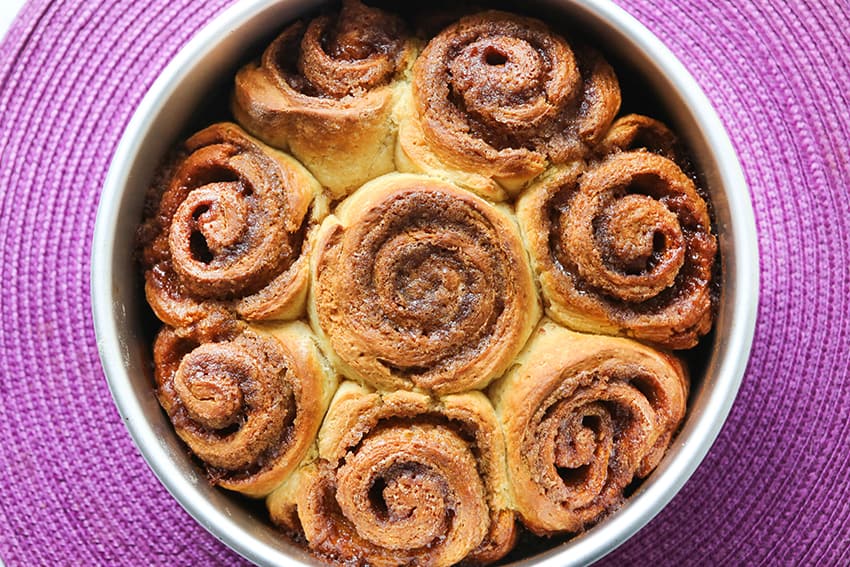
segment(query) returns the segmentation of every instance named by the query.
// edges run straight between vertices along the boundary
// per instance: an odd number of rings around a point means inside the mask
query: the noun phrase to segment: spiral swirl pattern
[[[526,525],[538,535],[578,531],[617,507],[624,497],[624,491],[634,478],[647,476],[660,461],[685,412],[688,384],[682,365],[674,357],[664,355],[627,339],[576,334],[545,320],[508,375],[493,386],[492,396],[505,431],[509,470],[517,509]]]
[[[429,42],[414,66],[413,97],[418,121],[428,146],[450,167],[477,172],[500,181],[508,191],[514,191],[524,182],[542,172],[549,162],[560,163],[582,158],[606,133],[620,105],[620,91],[613,71],[600,55],[587,49],[573,51],[566,41],[538,21],[501,12],[489,11],[466,17],[447,28]],[[415,140],[400,136],[405,151],[416,161]]]
[[[389,83],[398,69],[399,60],[404,50],[404,25],[399,19],[379,10],[371,9],[356,1],[346,0],[336,20],[327,15],[313,19],[305,28],[302,23],[291,26],[274,42],[264,59],[290,86],[307,95],[340,99],[346,96],[356,96],[368,90]],[[297,75],[287,65],[296,60]],[[297,54],[292,52],[300,37]]]
[[[312,224],[321,218],[322,206],[313,203],[321,188],[307,171],[291,158],[251,139],[236,125],[221,123],[193,135],[176,161],[154,187],[149,202],[151,213],[139,232],[143,243],[147,298],[158,317],[168,325],[181,328],[193,325],[213,314],[235,313],[249,320],[291,318],[303,311],[308,281],[308,266],[304,240]]]
[[[289,500],[294,500],[299,521],[312,549],[341,562],[359,561],[374,565],[424,564],[441,566],[451,565],[465,559],[475,562],[494,561],[512,547],[515,535],[514,520],[501,493],[504,482],[504,444],[490,402],[479,393],[448,396],[438,403],[422,394],[403,392],[379,395],[349,382],[342,385],[333,401],[319,436],[319,460],[304,469],[298,493],[277,492],[268,500],[273,520],[290,522],[288,514],[279,515]]]
[[[343,196],[364,182],[393,169],[392,148],[396,140],[390,118],[396,85],[413,58],[413,48],[402,20],[384,11],[366,6],[357,0],[344,0],[338,14],[318,16],[308,23],[298,22],[286,28],[265,51],[260,62],[247,65],[237,75],[235,84],[234,113],[238,121],[256,136],[274,146],[291,150],[336,197]]]
[[[153,347],[158,398],[172,421],[179,436],[205,465],[210,480],[224,487],[253,496],[265,496],[281,483],[305,455],[316,434],[336,381],[326,369],[307,326],[302,323],[291,323],[275,327],[238,330],[232,326],[217,336],[180,337],[173,329],[166,327],[159,334]]]
[[[349,377],[387,389],[419,387],[445,393],[482,387],[501,374],[523,345],[540,314],[531,273],[518,231],[509,213],[451,185],[422,176],[391,174],[365,185],[322,224],[314,258],[312,316]]]
[[[549,306],[548,313],[559,322],[577,330],[629,335],[672,348],[691,348],[712,326],[715,289],[711,285],[717,249],[706,204],[691,181],[673,161],[646,151],[618,153],[585,172],[578,167],[557,170],[528,191],[517,203],[518,216]]]

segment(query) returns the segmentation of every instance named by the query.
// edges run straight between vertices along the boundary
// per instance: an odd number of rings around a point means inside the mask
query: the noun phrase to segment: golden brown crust
[[[617,153],[586,171],[580,166],[555,170],[528,190],[517,203],[517,214],[547,304],[547,314],[568,327],[587,332],[628,335],[671,348],[690,348],[711,328],[713,316],[711,282],[717,247],[706,205],[692,182],[673,161],[646,151]]]
[[[662,458],[685,413],[688,387],[688,380],[682,365],[675,357],[660,353],[629,339],[575,334],[545,319],[508,374],[492,386],[490,393],[505,434],[509,474],[516,508],[526,526],[539,535],[578,531],[621,504],[624,490],[634,478],[647,476]]]
[[[154,346],[154,357],[158,399],[174,425],[176,432],[205,465],[211,481],[225,488],[256,497],[265,496],[281,484],[304,457],[314,440],[337,382],[315,344],[313,334],[303,322],[249,327],[239,330],[232,326],[216,336],[180,337],[168,326],[160,332]]]
[[[348,377],[385,389],[418,387],[444,394],[483,387],[503,372],[525,342],[540,314],[530,267],[517,228],[507,208],[497,208],[470,193],[429,177],[404,174],[392,174],[373,180],[349,198],[322,224],[312,262],[311,318]]]
[[[157,316],[168,325],[182,329],[201,323],[206,319],[227,317],[234,313],[247,320],[290,319],[303,314],[309,280],[309,235],[326,213],[318,184],[306,170],[292,158],[249,137],[235,124],[221,123],[208,127],[189,138],[176,161],[152,192],[151,215],[141,228],[147,299]]]
[[[398,85],[415,56],[415,49],[400,19],[383,11],[365,6],[357,0],[345,0],[339,14],[318,16],[307,24],[299,22],[288,27],[264,52],[261,62],[247,65],[237,74],[233,109],[237,119],[246,129],[273,146],[290,149],[338,199],[368,180],[394,169],[393,153],[396,129],[391,117]]]
[[[612,125],[608,132],[596,148],[596,153],[603,157],[613,153],[633,150],[644,149],[662,156],[675,162],[681,166],[683,162],[682,152],[675,134],[663,123],[650,117],[637,114],[628,114],[617,119]]]
[[[414,108],[406,112],[401,120],[398,152],[406,157],[400,165],[412,171],[434,172],[436,162],[442,162],[450,175],[457,170],[471,172],[498,182],[506,193],[515,193],[528,181],[543,171],[550,162],[563,163],[583,158],[606,133],[620,105],[619,87],[613,71],[600,55],[589,49],[573,51],[566,41],[537,20],[497,11],[489,11],[462,18],[430,41],[414,65],[412,95]],[[493,187],[485,187],[481,194],[490,198],[503,199],[506,194]],[[485,183],[477,181],[466,188],[477,191]]]
[[[504,444],[490,401],[478,392],[450,396],[437,400],[412,392],[377,393],[347,381],[338,389],[319,435],[317,459],[300,471],[298,492],[285,488],[267,499],[272,520],[291,529],[302,529],[312,550],[345,564],[396,565],[452,565],[464,559],[479,563],[498,560],[513,546],[516,534],[513,514],[509,509],[504,464]],[[293,509],[297,510],[298,525],[293,525]]]

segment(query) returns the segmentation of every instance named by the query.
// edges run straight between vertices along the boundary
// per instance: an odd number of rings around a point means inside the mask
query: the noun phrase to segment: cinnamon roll
[[[282,483],[304,457],[315,438],[325,411],[337,384],[336,376],[321,355],[308,326],[300,321],[269,326],[228,327],[215,334],[183,337],[167,326],[159,333],[154,346],[155,375],[158,399],[171,420],[177,433],[204,466],[210,480],[219,486],[255,497],[265,496]]]
[[[183,329],[213,317],[222,318],[235,314],[248,320],[297,318],[303,311],[309,282],[309,233],[328,212],[317,181],[294,159],[255,140],[234,124],[220,123],[202,130],[187,140],[173,164],[160,177],[151,194],[147,218],[141,229],[146,297],[156,315],[168,325]]]
[[[579,531],[619,505],[624,500],[624,490],[635,477],[645,478],[660,462],[685,413],[688,381],[683,367],[677,359],[628,339],[577,334],[544,320],[508,375],[492,385],[491,396],[505,435],[509,475],[516,509],[527,527],[539,535]]]
[[[287,27],[265,51],[260,62],[247,65],[236,76],[233,110],[238,121],[249,131],[273,146],[290,150],[336,198],[342,197],[366,181],[393,170],[396,127],[391,116],[399,87],[415,56],[415,48],[400,18],[381,10],[365,6],[358,0],[344,0],[338,14],[317,16],[307,24],[299,22]]]
[[[587,48],[573,50],[563,38],[549,30],[541,21],[496,11],[488,11],[460,19],[431,40],[414,64],[411,99],[400,106],[400,125],[397,166],[400,170],[427,173],[447,178],[490,199],[500,200],[516,193],[525,183],[539,174],[551,163],[564,163],[583,158],[604,136],[620,106],[620,92],[615,73],[599,54]]]
[[[577,166],[554,169],[525,193],[517,202],[517,214],[547,305],[547,313],[558,322],[578,331],[632,336],[674,349],[690,348],[712,327],[714,298],[712,276],[717,249],[706,204],[690,178],[671,160],[645,150],[617,153],[586,171]]]
[[[388,174],[365,185],[343,203],[321,226],[312,261],[311,319],[341,371],[354,380],[385,389],[420,388],[445,394],[483,387],[503,373],[524,344],[539,317],[539,307],[530,267],[511,213],[506,207],[497,207],[472,194],[433,178],[407,174]]]
[[[327,558],[343,564],[448,566],[463,560],[478,564],[494,561],[505,555],[515,543],[515,519],[508,500],[504,464],[504,441],[491,404],[479,391],[436,399],[414,392],[377,393],[347,381],[337,390],[319,435],[317,459],[299,471],[298,482],[289,483],[271,495],[267,501],[272,520],[291,530],[302,531],[311,549]]]

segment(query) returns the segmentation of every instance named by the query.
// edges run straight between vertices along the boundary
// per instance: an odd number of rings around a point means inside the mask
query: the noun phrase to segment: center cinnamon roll
[[[340,360],[345,373],[353,379],[388,389],[418,387],[444,393],[483,387],[504,370],[523,345],[539,315],[536,293],[527,259],[511,214],[451,185],[427,177],[395,174],[372,181],[352,196],[322,225],[313,262],[313,296],[311,316]]]

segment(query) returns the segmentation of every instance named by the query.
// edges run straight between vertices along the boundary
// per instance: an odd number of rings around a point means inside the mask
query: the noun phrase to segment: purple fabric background
[[[762,293],[753,355],[738,399],[716,445],[680,494],[653,522],[605,561],[612,564],[850,564],[850,194],[850,39],[848,2],[703,1],[617,0],[679,55],[714,102],[739,152],[752,191],[762,256]],[[181,45],[231,1],[154,0],[145,2],[35,0],[28,4],[0,48],[0,189],[0,268],[5,289],[2,295],[0,417],[0,555],[9,566],[45,564],[239,564],[239,559],[192,520],[156,480],[132,444],[109,395],[96,351],[89,302],[89,254],[98,198],[111,157],[129,117],[156,76]]]

